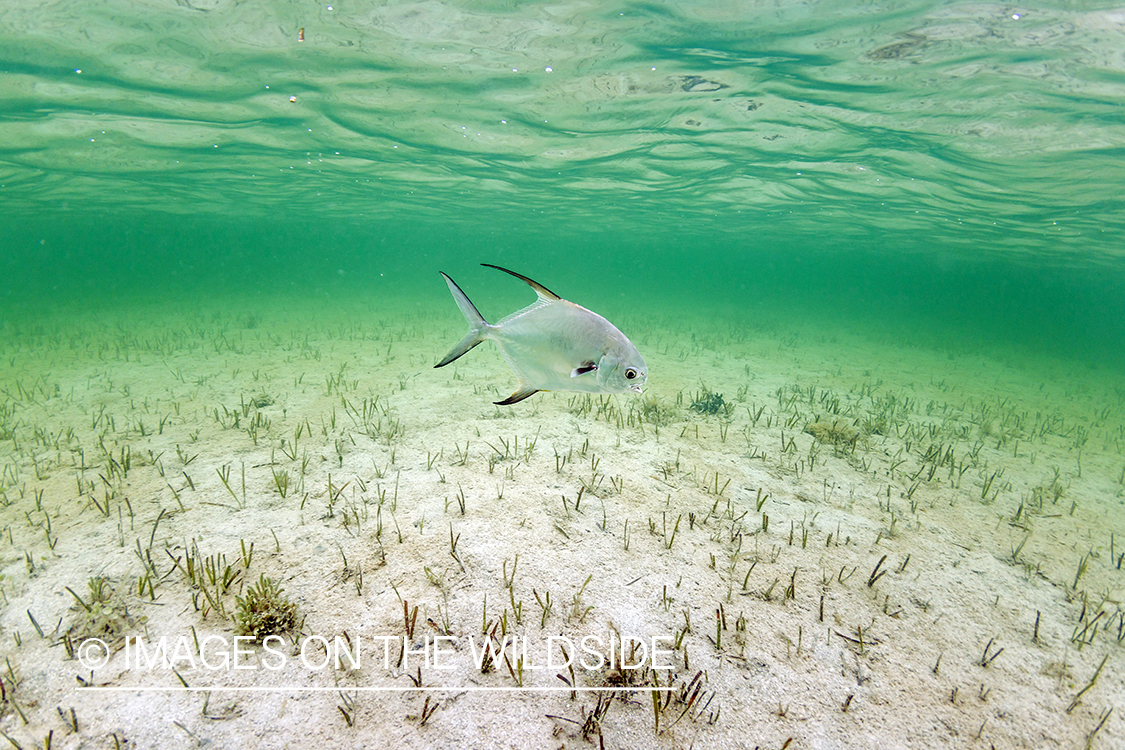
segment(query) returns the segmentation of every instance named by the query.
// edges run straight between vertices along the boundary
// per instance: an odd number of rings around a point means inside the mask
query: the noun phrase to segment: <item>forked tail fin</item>
[[[485,334],[489,325],[467,296],[448,275],[441,273],[447,284],[456,303],[470,325],[471,330],[434,368],[442,367],[454,361],[485,340]]]

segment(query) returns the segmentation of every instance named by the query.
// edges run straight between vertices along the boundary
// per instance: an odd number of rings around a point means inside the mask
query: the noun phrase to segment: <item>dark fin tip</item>
[[[486,263],[482,263],[481,266],[489,267],[506,273],[522,280],[528,284],[539,293],[553,300],[561,300],[561,297],[537,282],[525,276],[505,268],[491,264]]]
[[[522,390],[514,393],[503,401],[492,402],[497,405],[513,405],[539,392],[539,390],[522,391]]]
[[[483,338],[472,343],[464,349],[459,351],[460,345],[456,347],[440,362],[434,366],[435,369],[443,367],[458,359],[469,351],[470,351],[481,343],[483,343]]]

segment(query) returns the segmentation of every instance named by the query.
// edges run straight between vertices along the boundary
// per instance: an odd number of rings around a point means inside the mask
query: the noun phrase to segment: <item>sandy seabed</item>
[[[927,349],[889,335],[716,318],[621,321],[650,364],[649,388],[640,397],[539,394],[513,407],[494,407],[516,384],[491,343],[439,371],[431,367],[464,332],[449,301],[368,311],[250,304],[196,311],[160,309],[4,324],[0,384],[2,729],[15,747],[92,748],[290,747],[735,748],[1112,748],[1125,737],[1124,572],[1125,379],[1106,370],[997,352]],[[265,647],[238,641],[241,605],[266,575],[295,606],[295,627]]]

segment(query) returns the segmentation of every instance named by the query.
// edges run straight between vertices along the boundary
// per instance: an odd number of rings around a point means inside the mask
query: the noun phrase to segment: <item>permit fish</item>
[[[519,381],[518,388],[508,398],[493,403],[500,405],[515,404],[540,391],[572,391],[594,393],[639,393],[647,378],[648,368],[640,353],[624,334],[602,316],[562,298],[533,280],[510,270],[490,264],[481,264],[511,275],[527,283],[537,294],[537,301],[493,324],[487,322],[459,286],[446,273],[442,274],[456,303],[472,329],[435,367],[439,368],[451,363],[485,340],[494,341]]]

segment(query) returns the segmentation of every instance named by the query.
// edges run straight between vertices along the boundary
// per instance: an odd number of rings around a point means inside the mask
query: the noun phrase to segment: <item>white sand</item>
[[[377,314],[255,307],[251,328],[244,311],[152,312],[147,319],[51,320],[28,332],[9,331],[0,378],[15,437],[0,441],[6,546],[2,568],[3,731],[26,748],[52,737],[52,747],[195,747],[586,747],[581,726],[600,694],[522,690],[505,664],[483,674],[474,666],[469,637],[480,645],[483,618],[528,641],[524,688],[565,687],[556,670],[539,669],[547,636],[676,636],[691,623],[659,684],[681,687],[702,671],[700,693],[688,711],[675,690],[655,732],[651,692],[622,688],[586,738],[607,747],[788,748],[1079,747],[1112,708],[1092,747],[1120,746],[1125,699],[1121,649],[1123,574],[1115,557],[1124,551],[1122,380],[1069,363],[1026,362],[1008,353],[934,352],[878,337],[700,319],[646,329],[620,322],[651,364],[649,396],[670,412],[662,427],[636,421],[643,398],[593,399],[545,393],[509,409],[492,406],[515,382],[490,344],[441,371],[431,367],[464,331],[451,302],[432,318],[388,307]],[[305,619],[296,640],[344,635],[366,649],[359,669],[308,668],[292,657],[282,669],[207,669],[190,648],[176,668],[191,694],[170,670],[126,664],[124,649],[91,674],[96,691],[79,691],[92,672],[68,656],[61,636],[81,615],[66,586],[86,598],[90,576],[104,576],[132,615],[148,619],[124,632],[150,641],[235,636],[231,618],[197,612],[189,584],[171,560],[195,545],[202,556],[221,554],[240,572],[240,540],[254,544],[253,560],[223,597],[225,610],[263,573],[279,580]],[[403,601],[418,609],[414,642],[449,629],[451,670],[421,669],[422,692],[369,690],[416,687],[395,661],[385,669],[377,636],[404,636]],[[818,443],[803,428],[816,420],[859,426],[855,451]],[[727,419],[696,414],[687,405],[704,385],[734,405]],[[154,600],[138,594],[138,541],[159,571]],[[577,669],[579,687],[618,686],[620,671]],[[921,455],[939,446],[953,457],[933,470]],[[870,435],[861,423],[883,410],[891,419]],[[293,487],[281,498],[272,472],[288,471]],[[270,421],[254,442],[246,428],[258,413]],[[654,685],[651,669],[629,675],[633,688]],[[79,731],[69,730],[56,707],[75,710]],[[1096,684],[1070,706],[1107,658]],[[717,645],[717,608],[727,624]],[[219,478],[228,465],[233,497]],[[241,408],[260,395],[272,403]],[[371,420],[361,411],[378,397]]]

